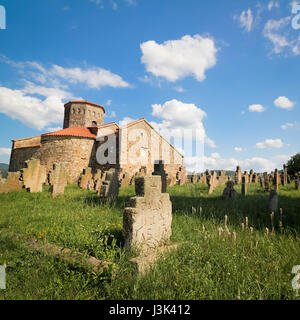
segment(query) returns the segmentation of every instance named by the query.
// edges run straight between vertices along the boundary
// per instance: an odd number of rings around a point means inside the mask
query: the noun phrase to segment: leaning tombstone
[[[53,167],[53,171],[52,169],[49,173],[49,178],[50,190],[52,194],[52,198],[54,198],[59,194],[63,194],[66,186],[67,185],[68,175],[64,166],[60,164],[54,164]]]
[[[42,192],[42,185],[45,183],[47,175],[46,172],[46,168],[45,166],[40,164],[40,160],[38,159],[33,159],[25,161],[27,168],[25,168],[21,170],[22,174],[23,183],[28,192]]]
[[[93,182],[92,168],[88,167],[83,169],[83,173],[80,176],[78,183],[79,187],[83,189],[89,189],[91,186]]]
[[[110,168],[106,173],[106,179],[102,184],[100,191],[100,200],[103,201],[110,200],[114,200],[118,197],[119,191],[119,184],[118,175],[119,177],[118,169],[114,168]]]

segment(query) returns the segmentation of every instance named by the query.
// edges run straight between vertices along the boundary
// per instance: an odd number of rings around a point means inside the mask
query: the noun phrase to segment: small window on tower
[[[95,121],[93,121],[92,124],[92,126],[97,126],[97,122]]]

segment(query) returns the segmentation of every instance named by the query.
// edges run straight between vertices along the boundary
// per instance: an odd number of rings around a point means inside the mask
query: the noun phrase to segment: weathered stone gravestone
[[[193,172],[193,174],[191,178],[191,183],[193,183],[194,184],[198,182],[198,176],[196,172]]]
[[[280,177],[278,171],[278,169],[275,169],[274,178],[274,182],[275,190],[278,191],[279,187]]]
[[[278,208],[278,195],[276,190],[272,190],[270,191],[269,202],[269,210],[272,212],[277,212]]]
[[[119,191],[119,190],[118,169],[114,168],[110,168],[106,173],[106,179],[102,184],[100,191],[100,198],[102,201],[109,200],[114,200],[118,197]]]
[[[219,185],[217,177],[217,173],[214,171],[211,175],[207,177],[208,190],[208,194],[211,194],[218,185]]]
[[[20,172],[8,172],[7,177],[7,179],[1,179],[0,182],[0,193],[8,193],[14,191],[21,191],[23,186],[22,180],[21,182],[20,179]]]
[[[167,175],[164,169],[164,162],[161,160],[160,160],[154,164],[154,170],[152,174],[154,176],[160,176],[161,178],[162,183],[161,184],[162,189],[161,190],[162,193],[166,193],[167,191]]]
[[[262,177],[260,175],[259,180],[261,188],[264,188],[264,181]]]
[[[286,165],[283,165],[283,184],[284,186],[288,184],[288,174],[287,170]]]
[[[131,174],[129,173],[124,173],[121,180],[120,185],[122,187],[126,187],[130,185],[131,178]]]
[[[46,171],[46,167],[45,166],[40,164],[40,160],[38,159],[33,159],[25,161],[27,168],[25,168],[21,170],[22,174],[23,183],[26,189],[30,192],[42,192],[42,186],[45,182],[47,177]]]
[[[218,177],[218,184],[221,185],[225,185],[228,180],[226,175],[226,171],[225,170],[221,170],[220,173],[220,175]]]
[[[249,173],[249,179],[248,183],[252,183],[253,181],[253,177],[254,173],[252,168]]]
[[[66,186],[67,185],[68,175],[64,166],[60,164],[54,164],[53,167],[53,171],[52,169],[49,173],[49,183],[51,187],[50,190],[52,194],[52,198],[54,198],[59,194],[63,194]]]
[[[125,247],[130,248],[134,246],[140,248],[145,249],[161,245],[169,241],[171,234],[172,212],[172,205],[168,193],[161,193],[162,185],[161,178],[158,176],[147,176],[145,177],[137,177],[135,183],[136,197],[130,198],[130,207],[125,208],[123,216],[123,233],[125,240]]]
[[[202,173],[200,174],[199,183],[205,183],[206,185],[207,181],[206,173]]]
[[[103,181],[103,177],[104,178],[101,170],[99,169],[97,169],[97,170],[93,177],[94,185],[94,190],[96,190],[99,196],[101,187]]]
[[[226,200],[229,199],[236,199],[238,198],[238,194],[234,189],[234,182],[232,181],[228,181],[222,195],[222,199]]]
[[[249,183],[249,175],[247,171],[244,171],[244,175],[246,180],[245,179],[246,183]]]
[[[299,190],[299,176],[297,173],[295,176],[295,190]]]
[[[183,167],[179,167],[179,171],[177,173],[176,178],[178,182],[178,184],[182,186],[182,185],[186,184],[187,179],[187,175],[186,168],[182,166]]]
[[[242,187],[241,192],[242,190],[242,195],[244,195],[244,197],[247,193],[247,176],[243,175],[245,176],[242,176]]]
[[[84,169],[83,168],[83,173],[81,175],[79,179],[79,187],[83,189],[89,189],[93,182],[92,168],[88,167]]]
[[[237,166],[236,172],[235,175],[235,180],[237,184],[240,183],[241,183],[242,176],[242,172],[240,166]]]
[[[257,184],[258,182],[258,175],[256,172],[253,174],[252,183],[253,183]]]
[[[270,178],[267,172],[265,172],[263,173],[264,179],[265,191],[268,192],[270,191]]]
[[[176,184],[176,174],[170,173],[166,173],[167,177],[167,186],[172,186]]]

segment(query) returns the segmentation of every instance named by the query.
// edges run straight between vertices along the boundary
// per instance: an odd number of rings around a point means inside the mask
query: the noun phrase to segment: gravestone
[[[0,182],[0,193],[8,193],[14,191],[21,191],[23,186],[22,180],[21,182],[20,180],[20,172],[8,172],[7,177],[6,179],[1,179]]]
[[[260,175],[259,180],[261,188],[264,188],[264,180]]]
[[[100,199],[101,201],[110,200],[114,200],[118,197],[119,191],[118,169],[114,168],[110,168],[106,173],[106,177],[105,181],[103,181],[100,191]]]
[[[274,178],[274,186],[276,191],[278,191],[279,187],[280,177],[278,171],[278,169],[275,169]]]
[[[54,164],[53,167],[53,171],[52,169],[49,173],[49,180],[50,190],[52,194],[52,198],[54,198],[59,194],[63,194],[65,188],[67,184],[68,176],[66,170],[64,166],[60,164]]]
[[[221,169],[220,174],[218,178],[219,185],[225,185],[228,180],[226,175],[226,171],[222,170]]]
[[[169,240],[171,235],[172,211],[172,205],[168,193],[161,193],[162,187],[162,179],[158,176],[148,176],[144,177],[137,177],[135,183],[136,197],[130,198],[130,207],[125,208],[123,215],[123,233],[125,241],[125,247],[130,248],[134,246],[144,249],[161,245]]]
[[[256,172],[253,174],[252,183],[253,183],[257,184],[258,182],[258,175]]]
[[[244,181],[247,183],[249,183],[249,175],[247,171],[244,171],[244,175],[246,180]]]
[[[283,165],[283,184],[284,186],[288,184],[288,175],[286,165]]]
[[[187,179],[187,175],[186,168],[182,166],[180,168],[179,166],[179,171],[178,171],[176,176],[178,183],[178,184],[182,186],[182,185],[186,184]]]
[[[238,198],[238,194],[234,189],[234,182],[232,181],[228,181],[226,185],[226,187],[223,192],[222,197],[223,200],[232,199],[236,199]]]
[[[207,181],[206,173],[202,173],[200,174],[199,183],[205,183],[206,185]]]
[[[265,191],[268,192],[270,191],[270,178],[267,172],[265,172],[263,173],[264,179]]]
[[[248,183],[252,183],[253,181],[253,177],[254,173],[252,168],[249,173],[249,179]]]
[[[208,194],[211,194],[215,189],[218,185],[218,183],[217,174],[215,170],[211,175],[208,176],[208,182],[207,180],[208,188]]]
[[[79,187],[83,189],[89,189],[93,182],[92,168],[88,167],[84,169],[83,168],[83,173],[81,175],[79,179]]]
[[[247,193],[247,176],[243,175],[245,176],[242,176],[242,190],[241,188],[242,192],[242,196],[243,195],[245,196]]]
[[[240,166],[237,166],[235,178],[235,180],[237,184],[240,183],[241,183],[242,177],[242,172]]]
[[[33,159],[25,161],[25,162],[28,167],[21,170],[22,174],[23,183],[28,192],[42,192],[42,187],[43,183],[45,183],[47,176],[46,172],[46,168],[45,166],[40,164],[40,160],[38,159]]]
[[[121,180],[120,186],[122,187],[126,187],[130,185],[131,178],[131,174],[129,173],[124,173]]]
[[[269,210],[272,212],[277,212],[278,208],[278,195],[276,190],[270,190],[269,203]]]
[[[295,190],[299,190],[299,175],[297,174],[295,174]]]
[[[196,172],[193,172],[193,174],[191,178],[191,182],[194,184],[198,182],[198,177]]]
[[[164,169],[164,162],[161,160],[160,160],[154,164],[154,170],[152,174],[154,176],[160,176],[162,181],[161,185],[162,187],[161,191],[162,193],[166,193],[167,191],[167,178],[168,178],[166,173]]]
[[[97,169],[96,172],[93,177],[94,185],[94,190],[96,190],[98,195],[100,194],[100,191],[101,187],[104,177],[102,171],[103,170]]]

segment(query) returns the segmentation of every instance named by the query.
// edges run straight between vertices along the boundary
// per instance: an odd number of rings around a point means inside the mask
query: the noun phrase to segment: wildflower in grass
[[[223,232],[223,228],[221,227],[220,226],[218,230],[219,238],[220,238]]]
[[[265,229],[267,236],[269,233],[269,228],[265,227],[267,228]]]
[[[203,232],[205,231],[205,227],[204,224],[202,228]]]
[[[233,235],[233,241],[235,245],[236,242],[236,232],[234,230]]]
[[[202,207],[200,207],[200,216],[202,213]]]
[[[194,207],[192,207],[192,214],[195,214],[196,212],[196,208]]]
[[[273,211],[270,215],[272,229],[272,233],[274,233],[274,213]]]
[[[245,226],[243,222],[241,225],[242,226],[242,230],[244,230]]]
[[[225,215],[225,229],[227,227],[228,217],[229,216]]]
[[[245,220],[245,226],[247,230],[248,227],[248,217],[246,217]]]
[[[252,234],[254,229],[252,228],[254,227],[250,227],[250,231]]]

